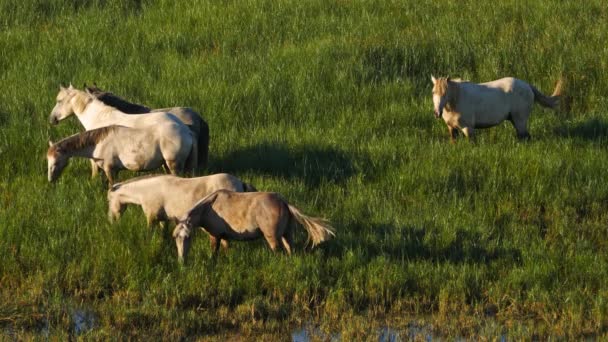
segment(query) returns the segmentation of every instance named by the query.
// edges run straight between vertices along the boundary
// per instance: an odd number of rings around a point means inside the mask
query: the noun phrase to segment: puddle
[[[91,330],[95,327],[96,323],[96,317],[93,312],[87,310],[79,309],[75,309],[72,313],[72,319],[74,323],[74,331],[75,335],[79,335],[87,332]]]
[[[433,335],[432,330],[430,325],[422,325],[415,322],[410,322],[407,327],[407,332],[408,340],[418,340],[422,339],[425,341],[432,341],[434,336]]]
[[[401,342],[402,340],[398,331],[389,327],[384,327],[380,329],[379,340],[381,342]]]
[[[341,337],[339,333],[333,333],[329,335],[321,331],[320,328],[308,324],[291,333],[292,342],[309,342],[313,340],[319,340],[336,342],[341,341]],[[403,341],[401,334],[398,330],[388,327],[384,327],[378,330],[379,342],[399,342]],[[408,334],[408,341],[417,338],[421,335],[416,332]],[[425,340],[432,341],[431,335],[425,335]]]
[[[314,336],[314,340],[321,340],[326,341],[337,342],[341,340],[339,333],[332,334],[329,336],[321,331],[319,327],[314,327],[311,325],[307,325],[295,331],[291,334],[292,338],[292,342],[310,342]]]

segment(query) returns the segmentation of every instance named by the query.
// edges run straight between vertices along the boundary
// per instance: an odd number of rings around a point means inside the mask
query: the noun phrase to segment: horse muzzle
[[[54,116],[50,116],[49,118],[49,122],[51,125],[55,125],[59,123],[59,120]]]
[[[438,111],[434,111],[434,114],[437,120],[438,119],[442,116],[442,113]]]

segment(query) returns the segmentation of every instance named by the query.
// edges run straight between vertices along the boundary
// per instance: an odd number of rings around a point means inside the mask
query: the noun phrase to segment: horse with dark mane
[[[94,96],[105,104],[115,108],[122,112],[129,114],[144,114],[156,112],[169,112],[174,115],[184,123],[193,133],[198,143],[198,168],[200,172],[207,167],[209,143],[209,129],[208,125],[202,117],[195,111],[191,108],[187,107],[177,107],[153,109],[143,105],[130,102],[116,95],[111,92],[102,90],[95,85],[88,87],[84,87]]]

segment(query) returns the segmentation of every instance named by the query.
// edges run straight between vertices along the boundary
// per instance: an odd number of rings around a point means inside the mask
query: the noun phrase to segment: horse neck
[[[450,82],[449,84],[448,82],[449,92],[449,96],[447,100],[447,104],[446,109],[451,112],[457,112],[458,110],[460,100],[461,92],[460,84],[457,82]]]
[[[90,130],[114,124],[117,120],[121,113],[117,111],[113,108],[104,104],[98,100],[92,100],[87,106],[84,111],[80,113],[76,113],[81,123],[82,123],[86,130]]]
[[[114,195],[117,195],[120,202],[122,204],[126,203],[140,205],[142,201],[140,199],[136,194],[138,193],[137,191],[133,192],[130,185],[129,184],[125,184],[121,186],[124,188],[118,190],[118,192]]]
[[[76,157],[90,158],[94,158],[95,145],[90,145],[88,146],[84,146],[80,148],[75,148],[71,150],[67,151],[65,151],[61,154],[69,158]]]

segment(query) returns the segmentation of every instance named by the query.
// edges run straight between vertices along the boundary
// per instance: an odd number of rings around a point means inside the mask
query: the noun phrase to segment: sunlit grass
[[[278,340],[293,327],[313,323],[326,331],[341,332],[343,338],[376,338],[376,328],[388,324],[404,330],[417,318],[433,325],[436,332],[450,336],[573,337],[605,334],[607,324],[608,170],[605,166],[608,120],[605,113],[608,79],[605,40],[607,8],[598,0],[584,3],[443,1],[400,2],[296,1],[195,2],[169,1],[51,1],[42,3],[0,0],[0,269],[0,334],[16,333],[25,338],[47,334],[61,338],[75,334],[73,311],[85,307],[98,317],[88,335],[100,338],[113,336],[162,338],[251,336],[264,333]],[[128,99],[154,107],[185,105],[196,108],[211,125],[210,172],[229,172],[263,190],[279,192],[306,213],[331,219],[338,237],[311,252],[303,251],[305,233],[298,231],[295,257],[273,255],[262,241],[232,244],[230,250],[213,260],[204,233],[196,237],[188,265],[179,268],[169,231],[147,229],[140,208],[131,207],[117,224],[107,222],[106,193],[99,179],[90,179],[86,161],[73,161],[56,184],[46,183],[46,144],[82,129],[75,117],[52,127],[47,120],[60,84],[71,84],[95,83]],[[519,143],[509,123],[479,133],[476,143],[449,144],[445,124],[433,118],[429,75],[451,75],[480,82],[506,76],[523,78],[548,94],[560,76],[567,82],[564,110],[556,113],[535,107],[530,122],[531,142]]]

